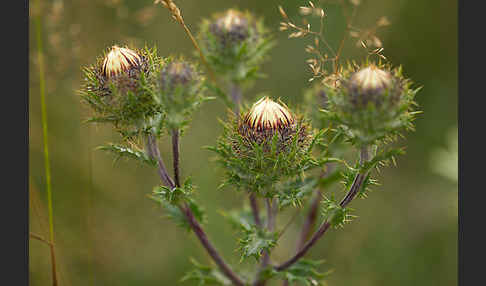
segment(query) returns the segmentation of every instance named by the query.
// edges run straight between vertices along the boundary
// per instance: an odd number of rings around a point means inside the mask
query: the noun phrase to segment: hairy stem
[[[290,259],[275,267],[275,270],[281,271],[291,266],[307,253],[307,252],[325,233],[329,229],[330,225],[329,221],[324,221],[308,242],[306,242],[300,250],[292,257]],[[358,173],[355,177],[353,183],[345,196],[340,203],[340,206],[343,207],[347,206],[353,199],[356,195],[361,187],[369,171],[362,173]],[[369,160],[369,151],[367,146],[364,147],[362,147],[360,154],[360,160],[361,164]]]
[[[273,232],[275,228],[276,219],[276,215],[278,210],[278,205],[275,199],[274,199],[272,203],[272,199],[268,198],[264,201],[266,202],[267,220],[267,229],[269,232]],[[256,286],[263,286],[266,284],[266,280],[260,279],[259,277],[261,273],[270,263],[270,255],[269,251],[264,251],[263,257],[259,269],[257,273],[257,278],[254,283],[253,285]]]
[[[241,286],[245,285],[243,281],[239,278],[225,262],[211,243],[208,238],[206,234],[199,223],[194,216],[190,208],[186,204],[184,207],[180,207],[183,212],[186,216],[192,229],[208,253],[218,266],[223,273],[232,281],[234,285]]]
[[[202,227],[196,219],[192,211],[186,203],[184,206],[179,206],[179,208],[186,217],[192,229],[208,253],[225,275],[237,286],[244,286],[244,282],[237,276],[225,262],[211,243],[208,238]],[[164,163],[160,155],[160,152],[156,142],[155,136],[153,134],[149,134],[146,138],[147,151],[148,155],[156,160],[158,165],[158,172],[161,179],[167,187],[174,188],[176,185],[168,173]],[[174,163],[174,167],[179,168],[179,164]],[[178,154],[178,147],[173,146],[173,150],[177,150]],[[178,144],[178,140],[173,140],[172,142]],[[179,157],[174,154],[174,156],[177,156],[177,162]],[[176,173],[180,173],[178,169]],[[175,157],[173,161],[176,161]]]
[[[175,184],[178,188],[179,187],[181,186],[180,181],[180,170],[179,163],[180,159],[179,150],[179,130],[175,129],[172,132],[172,141],[173,161],[173,167]]]
[[[262,225],[259,214],[259,208],[256,196],[254,193],[250,193],[249,200],[250,200],[250,204],[252,211],[254,219],[256,225],[260,228],[262,227]]]
[[[157,145],[157,143],[154,135],[153,134],[149,134],[146,138],[147,151],[148,155],[157,161],[158,168],[158,172],[161,179],[167,187],[171,188],[175,188],[175,183],[169,175],[166,168],[164,163],[160,155],[160,151]]]

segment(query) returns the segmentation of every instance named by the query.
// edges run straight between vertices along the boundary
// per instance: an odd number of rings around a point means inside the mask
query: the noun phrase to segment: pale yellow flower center
[[[223,27],[224,29],[228,31],[229,30],[234,26],[240,25],[241,21],[240,13],[234,10],[230,9],[231,10],[228,10],[222,21]]]
[[[102,69],[103,75],[108,78],[118,75],[126,71],[135,66],[140,64],[141,58],[137,53],[132,50],[125,48],[121,48],[115,45],[111,50],[106,56],[103,62]]]
[[[391,83],[391,75],[387,72],[380,69],[373,65],[368,67],[361,70],[352,76],[352,81],[357,83],[361,88],[366,89],[371,89],[386,88],[390,87]]]
[[[294,117],[287,108],[273,101],[269,97],[264,97],[254,104],[250,111],[245,118],[245,122],[251,127],[259,131],[266,129],[275,129],[281,127],[286,127],[291,125],[294,121]]]

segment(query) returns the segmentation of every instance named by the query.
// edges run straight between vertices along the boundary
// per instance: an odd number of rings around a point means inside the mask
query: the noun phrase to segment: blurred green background
[[[118,142],[118,136],[107,127],[81,124],[89,114],[87,107],[81,104],[77,92],[81,83],[81,67],[92,63],[105,48],[113,44],[156,45],[161,56],[181,54],[192,58],[193,47],[181,27],[170,18],[167,10],[149,0],[97,0],[85,1],[41,0],[40,10],[30,3],[29,125],[30,231],[48,238],[47,211],[36,42],[33,15],[41,11],[45,54],[49,143],[52,177],[54,224],[60,285],[178,285],[183,274],[192,269],[189,256],[210,264],[208,257],[194,236],[175,226],[147,196],[159,181],[154,171],[135,162],[121,161],[114,165],[112,156],[93,149],[109,141]],[[362,2],[356,17],[356,26],[369,27],[381,16],[386,15],[392,24],[378,32],[385,48],[384,54],[393,64],[402,64],[406,75],[423,87],[416,98],[424,113],[416,120],[416,132],[407,134],[407,155],[399,158],[398,167],[385,169],[377,176],[381,183],[367,200],[356,200],[352,205],[359,217],[343,229],[330,231],[310,253],[309,257],[327,259],[322,270],[335,269],[327,280],[329,285],[457,285],[457,3],[453,0],[370,0]],[[259,81],[245,96],[250,102],[258,92],[266,92],[293,105],[301,103],[303,90],[311,85],[307,81],[311,75],[306,63],[305,40],[287,39],[287,33],[278,32],[280,17],[276,6],[282,5],[292,19],[299,19],[298,8],[308,1],[272,0],[179,0],[178,4],[189,27],[196,33],[199,21],[215,12],[234,7],[249,10],[263,17],[278,41],[263,69],[268,77]],[[219,101],[212,101],[203,105],[182,141],[182,170],[184,176],[191,175],[198,186],[198,197],[208,214],[209,223],[206,227],[210,237],[231,263],[238,264],[236,236],[218,211],[242,206],[246,196],[228,190],[217,191],[222,172],[210,159],[214,155],[200,147],[214,144],[222,129],[217,119],[225,117],[225,106]],[[51,285],[49,250],[41,241],[31,240],[29,244],[29,263],[30,285]],[[299,219],[286,233],[274,255],[276,262],[291,256],[298,232]],[[328,39],[338,39],[342,34],[344,22],[336,5],[328,5]],[[360,59],[365,55],[348,40],[344,56]],[[161,141],[162,155],[170,164],[168,139]],[[190,281],[181,285],[193,285]]]

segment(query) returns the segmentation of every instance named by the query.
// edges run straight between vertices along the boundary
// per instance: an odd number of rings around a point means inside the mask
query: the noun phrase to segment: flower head
[[[328,98],[328,106],[323,117],[327,120],[334,121],[352,142],[360,146],[374,144],[382,140],[392,140],[401,130],[413,128],[412,121],[414,117],[412,111],[415,103],[413,99],[418,89],[411,89],[412,82],[403,76],[401,67],[396,68],[386,65],[371,63],[366,63],[357,69],[357,64],[349,63],[347,68],[341,70],[338,80],[339,85],[335,85],[331,82],[325,82],[323,86]]]
[[[155,102],[153,94],[157,76],[163,62],[162,58],[158,57],[155,49],[130,49],[115,45],[108,48],[106,52],[99,56],[94,64],[83,69],[85,78],[84,84],[80,92],[83,100],[93,108],[96,121],[101,122],[109,122],[115,125],[120,132],[127,132],[122,134],[138,134],[145,119],[152,117],[160,111],[160,106]]]
[[[380,90],[385,89],[390,87],[391,83],[391,74],[378,68],[374,65],[371,65],[357,72],[351,77],[351,81],[355,84],[360,86],[363,90]]]
[[[131,49],[118,47],[117,45],[114,45],[109,52],[105,57],[103,61],[102,68],[102,73],[105,78],[109,78],[114,77],[123,73],[128,72],[132,69],[140,66],[142,61],[141,56]]]
[[[192,113],[204,99],[204,77],[195,64],[182,58],[171,59],[161,70],[158,76],[158,84],[157,93],[155,98],[157,102],[164,106],[167,117],[164,122],[170,127],[174,129],[179,129],[187,125],[190,121]]]
[[[264,150],[268,150],[270,146],[269,142],[277,135],[277,143],[279,151],[287,150],[291,141],[294,136],[298,136],[298,142],[305,144],[306,139],[308,134],[307,125],[301,123],[303,122],[297,119],[293,113],[283,104],[278,104],[266,96],[255,103],[247,114],[242,117],[238,126],[238,133],[250,143],[263,144]]]
[[[288,128],[295,122],[294,118],[286,106],[283,106],[273,101],[269,97],[264,97],[255,103],[248,114],[244,117],[244,123],[256,131],[272,130]]]
[[[216,74],[229,83],[247,84],[257,78],[257,73],[254,72],[265,59],[268,51],[274,44],[269,32],[265,27],[262,20],[255,17],[252,13],[239,11],[234,9],[229,9],[221,13],[217,13],[208,19],[203,19],[198,36],[201,52],[206,58],[208,63]]]
[[[213,34],[217,36],[224,45],[235,42],[240,42],[248,38],[249,34],[248,27],[248,20],[243,13],[233,9],[228,9],[223,15],[219,17],[210,25],[210,29]]]
[[[183,85],[188,83],[195,78],[195,71],[193,67],[187,62],[180,60],[170,62],[162,71],[161,74],[161,82],[163,86],[170,86],[172,87],[179,84]]]
[[[375,103],[377,106],[382,104],[384,95],[393,87],[393,78],[390,73],[379,68],[372,64],[371,65],[358,71],[351,75],[349,82],[348,88],[353,98],[352,99],[354,105],[362,105],[366,106],[370,101]]]
[[[298,113],[293,113],[284,103],[272,101],[269,97],[264,97],[256,102],[249,111],[237,117],[230,114],[231,121],[224,125],[224,133],[218,140],[218,147],[217,151],[226,167],[230,169],[230,178],[240,187],[257,192],[260,190],[266,192],[270,190],[270,186],[282,178],[288,178],[301,173],[306,167],[312,152],[311,143],[315,138],[308,120]]]

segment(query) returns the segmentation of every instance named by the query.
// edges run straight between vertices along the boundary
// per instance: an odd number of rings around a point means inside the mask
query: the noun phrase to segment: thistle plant
[[[149,196],[178,224],[193,232],[216,265],[210,267],[193,260],[195,267],[182,280],[194,280],[200,285],[265,285],[271,281],[281,280],[284,284],[321,285],[327,274],[322,272],[322,262],[303,258],[329,229],[344,226],[356,217],[349,205],[356,197],[366,198],[371,186],[377,183],[373,170],[395,161],[395,156],[403,154],[403,149],[392,144],[407,130],[413,130],[412,122],[416,114],[414,97],[418,89],[413,89],[411,80],[404,77],[401,67],[395,68],[386,60],[381,47],[370,52],[359,64],[348,59],[347,64],[342,64],[342,47],[347,36],[334,49],[323,35],[325,11],[313,3],[299,9],[304,17],[317,17],[322,21],[319,32],[312,31],[310,25],[300,27],[291,21],[282,7],[278,9],[285,21],[279,26],[282,31],[293,30],[289,38],[314,37],[314,45],[304,49],[314,57],[308,60],[312,71],[313,86],[303,94],[302,106],[289,106],[282,101],[267,95],[248,102],[243,94],[259,76],[258,72],[274,43],[261,19],[251,13],[230,9],[202,21],[196,38],[185,24],[181,11],[172,0],[155,1],[167,8],[173,19],[182,26],[194,45],[202,66],[180,56],[159,57],[156,49],[112,46],[91,66],[84,69],[85,81],[80,93],[83,101],[93,109],[94,115],[88,122],[97,123],[110,123],[121,136],[122,144],[110,144],[100,147],[120,157],[135,159],[154,168],[161,179],[161,185],[155,187]],[[241,209],[229,210],[223,214],[242,236],[235,242],[242,261],[247,261],[252,266],[230,265],[212,243],[204,228],[207,220],[203,209],[196,200],[193,180],[182,176],[180,165],[182,151],[179,143],[184,132],[190,132],[191,115],[206,101],[215,98],[208,95],[215,95],[225,100],[229,107],[227,119],[222,119],[223,131],[214,146],[205,148],[214,153],[225,174],[219,189],[249,198]],[[282,224],[276,217],[285,209],[295,209],[295,216],[304,216],[305,220],[295,244],[295,254],[282,261],[272,260],[272,253],[292,221]],[[172,172],[167,167],[158,146],[158,140],[170,136],[172,145]],[[376,35],[367,30],[366,35],[360,35],[356,27],[350,33],[359,38],[363,47],[381,44]],[[345,193],[340,200],[331,187],[339,181]],[[358,1],[352,1],[354,16]],[[352,27],[352,20],[347,18],[348,30]],[[355,161],[349,162],[348,156],[356,156]]]

